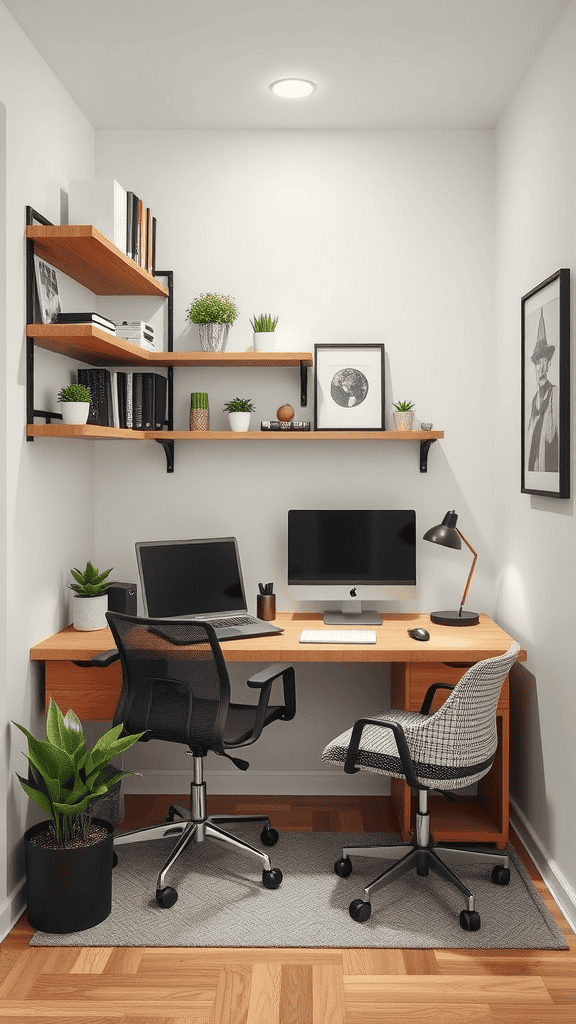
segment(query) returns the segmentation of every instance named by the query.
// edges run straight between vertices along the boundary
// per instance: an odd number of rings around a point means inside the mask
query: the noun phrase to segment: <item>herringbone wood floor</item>
[[[0,1022],[47,1024],[64,1021],[86,1024],[576,1024],[576,940],[520,843],[512,841],[571,947],[566,951],[337,949],[29,948],[31,930],[24,917],[0,946]],[[209,812],[269,813],[278,830],[386,831],[394,828],[387,799],[326,797],[211,797]],[[187,804],[186,797],[128,797],[123,829],[162,820],[170,799]]]

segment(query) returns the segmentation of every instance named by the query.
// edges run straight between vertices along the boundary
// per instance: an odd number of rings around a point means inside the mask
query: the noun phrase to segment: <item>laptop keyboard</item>
[[[216,619],[206,619],[214,628],[233,626],[239,626],[253,624],[257,623],[258,620],[249,616],[239,616],[235,617],[231,617]]]

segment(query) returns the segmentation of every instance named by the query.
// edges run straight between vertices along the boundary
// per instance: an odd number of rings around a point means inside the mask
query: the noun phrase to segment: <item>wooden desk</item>
[[[308,613],[279,613],[275,622],[285,630],[282,634],[221,643],[225,660],[232,662],[312,662],[391,663],[391,707],[419,710],[426,688],[434,682],[456,682],[470,664],[505,652],[513,642],[510,636],[484,614],[476,626],[456,628],[431,624],[429,615],[412,613],[383,615],[383,627],[376,627],[376,645],[350,645],[298,644],[300,630],[322,626],[321,616]],[[81,633],[70,626],[35,645],[31,650],[31,660],[45,662],[45,708],[52,696],[64,711],[71,707],[82,720],[111,720],[118,701],[121,685],[121,668],[118,662],[105,669],[94,668],[88,663],[93,656],[115,646],[109,629]],[[463,798],[455,804],[442,797],[430,798],[435,839],[440,842],[491,842],[503,849],[508,840],[509,697],[506,680],[498,707],[499,751],[491,771],[478,783],[478,796]],[[410,836],[414,812],[410,790],[402,780],[391,779],[392,797],[403,840]],[[430,641],[420,642],[408,637],[407,629],[418,626],[428,628]],[[440,690],[435,699],[440,702],[448,695]],[[519,660],[526,660],[526,651],[521,651]]]

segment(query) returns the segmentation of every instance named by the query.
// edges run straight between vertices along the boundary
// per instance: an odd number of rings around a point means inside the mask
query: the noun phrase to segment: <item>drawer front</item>
[[[461,679],[469,666],[461,663],[457,665],[441,663],[413,663],[406,667],[409,674],[409,687],[408,710],[419,711],[429,686],[437,682],[443,682],[455,684]],[[507,677],[503,685],[498,706],[499,711],[509,707],[509,685]],[[451,692],[447,690],[440,690],[435,693],[432,710],[437,709],[446,700]]]

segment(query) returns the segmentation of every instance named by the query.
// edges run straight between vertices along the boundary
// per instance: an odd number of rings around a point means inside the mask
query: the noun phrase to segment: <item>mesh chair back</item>
[[[230,700],[229,678],[214,630],[208,623],[185,621],[174,622],[134,617],[108,611],[106,616],[120,654],[123,676],[123,687],[113,724],[123,723],[126,733],[148,730],[145,738],[187,743],[191,748],[222,749],[222,735]]]

